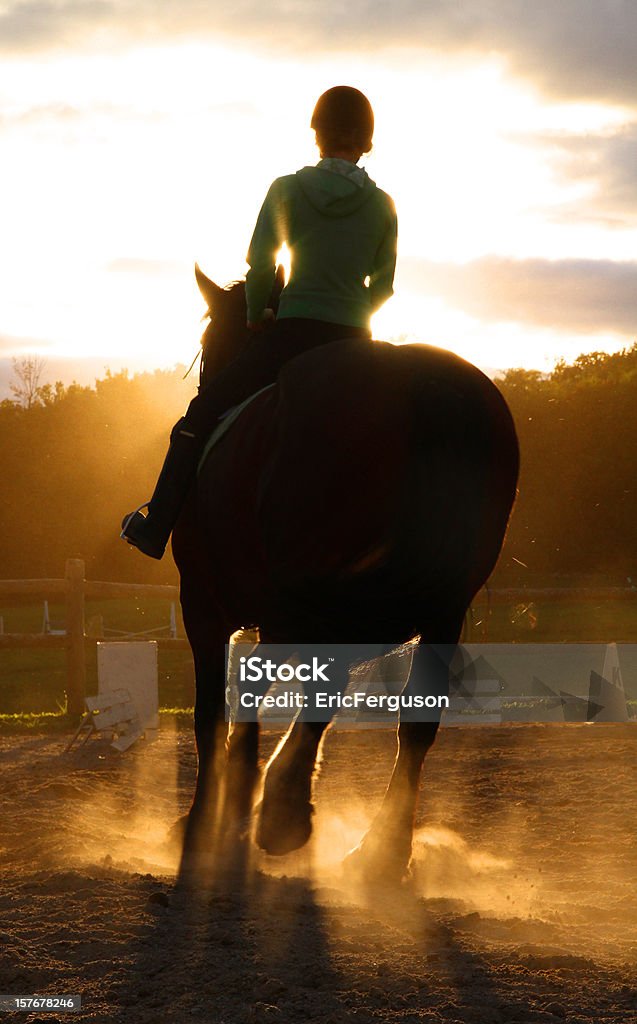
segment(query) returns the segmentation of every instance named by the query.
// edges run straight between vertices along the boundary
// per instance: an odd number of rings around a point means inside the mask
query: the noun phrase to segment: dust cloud
[[[116,1023],[220,1019],[229,1024],[278,1019],[336,1024],[384,1021],[390,1017],[420,1024],[526,1024],[557,1021],[628,1024],[637,1018],[637,897],[632,883],[636,873],[637,763],[633,726],[575,726],[445,729],[427,759],[418,809],[412,875],[404,885],[355,889],[341,871],[342,857],[360,840],[380,803],[394,760],[395,737],[383,731],[329,734],[316,790],[315,837],[304,851],[281,860],[257,855],[245,884],[184,893],[175,887],[176,852],[165,844],[167,829],[188,808],[197,764],[191,733],[162,729],[157,743],[137,745],[121,757],[95,739],[74,755],[61,756],[62,739],[50,736],[0,737],[4,787],[0,796],[0,991],[81,991],[88,1009],[75,1019]],[[278,737],[264,734],[264,762]]]

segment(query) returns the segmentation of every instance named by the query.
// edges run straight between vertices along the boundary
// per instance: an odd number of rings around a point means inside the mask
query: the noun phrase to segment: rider
[[[261,209],[246,258],[250,268],[245,281],[248,328],[257,335],[240,356],[193,399],[185,416],[173,428],[170,447],[145,517],[139,509],[124,518],[121,536],[152,558],[161,558],[195,472],[204,444],[224,411],[275,380],[284,362],[316,345],[351,337],[371,339],[370,316],[392,295],[396,255],[397,223],[393,201],[357,165],[362,155],[371,150],[375,116],[368,100],[357,88],[338,86],[328,90],[318,99],[311,121],[321,158],[317,165],[274,180]],[[257,336],[273,313],[267,307],[275,279],[276,255],[284,241],[291,252],[291,273],[280,298],[276,321],[264,338]]]

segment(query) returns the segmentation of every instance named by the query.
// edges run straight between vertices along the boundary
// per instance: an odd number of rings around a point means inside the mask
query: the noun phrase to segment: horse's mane
[[[207,315],[212,318],[213,315],[215,320],[223,322],[223,317],[229,315],[236,316],[239,311],[243,311],[246,305],[245,296],[245,279],[235,279],[221,287],[218,294],[219,302],[208,308]]]
[[[208,316],[209,322],[201,339],[202,351],[202,361],[200,371],[200,386],[207,384],[216,374],[235,359],[247,342],[249,337],[246,324],[247,310],[245,287],[245,279],[234,279],[221,288],[205,276],[196,265],[196,273],[200,288],[204,297],[209,304],[204,319]],[[268,305],[276,314],[280,294],[284,284],[284,273],[282,267],[278,267]]]
[[[235,279],[223,286],[222,290],[225,292],[229,292],[233,293],[241,286],[245,286],[245,278],[238,278],[240,279]]]
[[[201,339],[202,355],[200,370],[200,385],[205,385],[226,365],[236,357],[247,334],[246,317],[245,280],[237,279],[218,289],[215,300],[208,308],[204,318],[208,318],[208,324]]]

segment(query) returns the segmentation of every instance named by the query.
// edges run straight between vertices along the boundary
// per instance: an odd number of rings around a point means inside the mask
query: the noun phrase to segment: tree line
[[[183,411],[195,388],[191,378],[183,380],[184,368],[128,376],[126,372],[110,374],[90,387],[39,384],[39,375],[23,361],[17,364],[11,399],[0,403],[0,477],[3,494],[0,513],[0,575],[5,578],[60,577],[67,557],[84,557],[90,578],[175,583],[177,572],[170,556],[158,563],[145,558],[118,539],[120,517],[150,494],[166,448],[170,427]],[[595,353],[580,356],[572,364],[559,363],[551,374],[511,369],[498,382],[511,408],[518,429],[522,461],[519,494],[496,577],[509,585],[555,581],[560,577],[591,577],[620,585],[637,578],[637,344],[617,354]]]
[[[521,470],[518,499],[512,519],[501,569],[519,577],[581,575],[604,577],[607,582],[624,586],[629,579],[637,583],[637,344],[616,354],[597,352],[580,356],[572,363],[559,362],[553,372],[545,376],[534,371],[510,370],[499,383],[514,415],[521,448]],[[525,564],[516,574],[514,558]]]
[[[184,380],[185,367],[128,376],[126,371],[97,380],[93,387],[57,383],[33,386],[33,373],[14,374],[13,399],[0,403],[0,479],[3,483],[0,510],[0,575],[4,578],[42,578],[63,576],[66,558],[84,558],[89,578],[121,581],[176,582],[176,569],[170,556],[160,563],[144,557],[118,538],[122,516],[149,497],[166,450],[170,428],[184,410],[195,389],[194,374]],[[24,369],[23,360],[16,369]]]

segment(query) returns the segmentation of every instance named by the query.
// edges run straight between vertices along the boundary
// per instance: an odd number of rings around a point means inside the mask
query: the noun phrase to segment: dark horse
[[[388,648],[419,637],[407,690],[428,685],[431,693],[448,684],[449,657],[439,652],[455,650],[469,604],[490,575],[500,552],[516,490],[519,450],[511,415],[497,387],[477,368],[449,352],[422,344],[399,345],[348,339],[309,350],[284,365],[275,386],[261,392],[205,460],[173,535],[173,551],[181,576],[181,603],[196,670],[195,729],[199,770],[193,803],[185,823],[182,869],[196,870],[210,854],[241,837],[251,816],[258,778],[258,724],[224,725],[225,646],[234,630],[257,625],[262,643],[277,643],[292,651],[296,643],[384,643]],[[303,846],[311,833],[312,779],[326,722],[307,722],[298,718],[265,769],[255,842],[270,854],[283,854]],[[422,764],[439,728],[436,721],[402,721],[398,729],[398,754],[381,810],[352,857],[366,871],[402,877],[410,859],[415,806]],[[202,338],[206,372],[212,376],[234,359],[246,343],[244,285],[221,289],[199,271],[196,277],[212,318]],[[341,664],[339,679],[345,689],[349,665]]]

